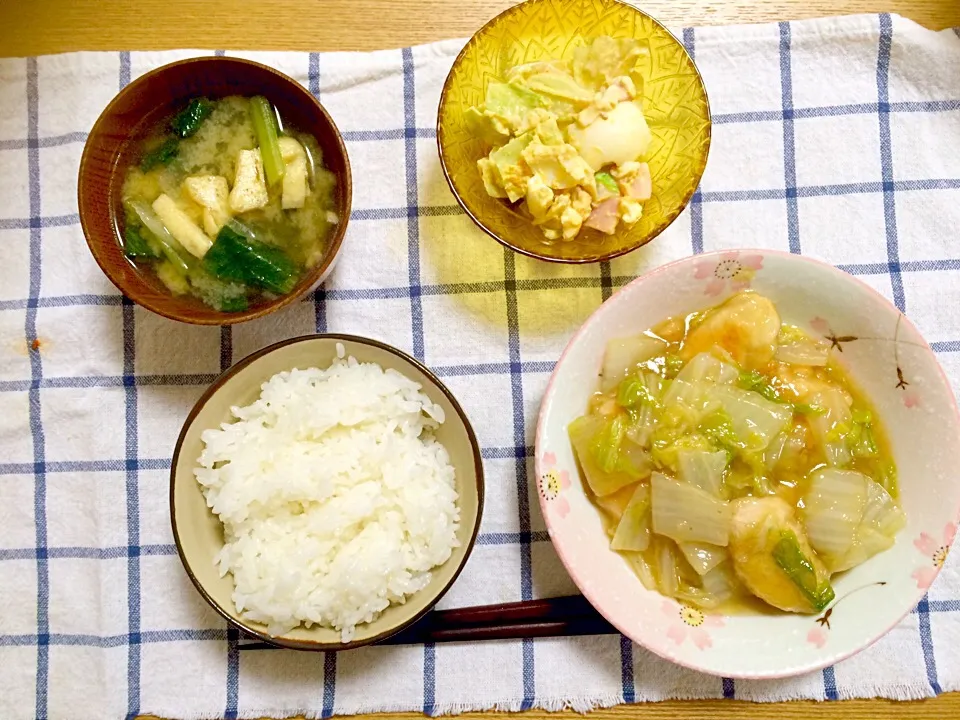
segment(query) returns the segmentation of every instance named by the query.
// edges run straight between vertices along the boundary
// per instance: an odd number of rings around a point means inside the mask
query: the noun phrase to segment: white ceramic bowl
[[[705,254],[668,264],[630,283],[600,307],[570,341],[552,375],[541,407],[536,438],[536,474],[540,500],[551,539],[572,578],[589,601],[622,633],[662,657],[698,671],[736,678],[771,678],[795,675],[823,668],[862,650],[889,631],[917,604],[939,571],[956,531],[960,493],[955,471],[960,465],[960,420],[951,388],[932,351],[911,322],[873,289],[834,267],[807,258],[768,250],[740,250]],[[774,301],[784,320],[833,341],[835,358],[871,400],[888,432],[899,473],[902,502],[908,520],[894,547],[833,580],[837,599],[825,616],[783,614],[710,616],[645,589],[624,560],[610,549],[597,511],[585,494],[565,427],[585,410],[589,396],[598,388],[598,374],[607,340],[641,332],[666,317],[709,308],[748,286]]]

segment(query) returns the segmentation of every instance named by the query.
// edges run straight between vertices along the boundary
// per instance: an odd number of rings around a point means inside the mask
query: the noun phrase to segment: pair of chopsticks
[[[510,639],[603,634],[614,634],[618,632],[580,595],[557,598],[433,611],[410,627],[378,644],[387,645]]]

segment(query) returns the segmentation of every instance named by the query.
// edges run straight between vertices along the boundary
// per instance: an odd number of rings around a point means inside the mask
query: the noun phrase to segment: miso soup
[[[211,308],[233,313],[291,292],[302,276],[323,259],[333,227],[342,220],[334,212],[336,179],[325,167],[317,139],[285,123],[266,98],[232,96],[219,99],[196,98],[155,126],[143,142],[135,162],[127,171],[122,191],[125,222],[122,230],[125,255],[142,271],[154,274],[171,294],[192,296]]]

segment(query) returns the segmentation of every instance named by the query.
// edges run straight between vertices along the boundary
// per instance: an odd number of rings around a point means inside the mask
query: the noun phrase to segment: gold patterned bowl
[[[571,263],[597,262],[622,255],[644,245],[661,233],[685,208],[700,181],[707,160],[711,135],[709,104],[701,76],[681,43],[662,25],[647,14],[617,0],[530,0],[503,12],[480,29],[456,58],[442,91],[438,113],[437,138],[443,171],[456,199],[478,226],[498,241],[520,253],[548,261]],[[648,159],[653,179],[654,195],[644,206],[643,218],[632,227],[609,236],[586,228],[573,241],[547,241],[537,227],[506,202],[487,195],[475,162],[491,150],[467,129],[464,112],[484,101],[487,83],[515,65],[546,59],[569,59],[576,48],[601,35],[639,40],[649,45],[648,67],[644,68],[643,108],[654,139]]]

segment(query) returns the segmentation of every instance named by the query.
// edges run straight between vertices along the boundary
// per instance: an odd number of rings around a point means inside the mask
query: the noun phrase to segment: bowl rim
[[[671,657],[648,645],[642,639],[627,633],[597,605],[600,599],[590,586],[581,586],[567,556],[555,539],[545,499],[541,493],[537,493],[551,541],[565,569],[580,591],[605,619],[624,635],[665,660],[697,672],[740,679],[783,679],[821,670],[847,659],[867,649],[887,634],[908,616],[927,593],[927,588],[916,588],[911,603],[883,629],[852,650],[825,655],[823,659],[796,667],[762,673],[746,673],[735,671],[715,671],[677,657]],[[891,311],[900,315],[902,321],[922,339],[924,349],[932,356],[943,383],[950,389],[951,385],[941,364],[924,336],[906,314],[875,289],[862,280],[821,259],[775,249],[746,247],[713,250],[685,257],[663,264],[639,276],[616,291],[611,299],[628,288],[638,285],[651,277],[704,258],[716,258],[735,253],[758,253],[805,263],[854,283],[867,290]],[[538,416],[534,448],[534,478],[540,478],[542,470],[541,456],[542,438],[548,415],[547,399],[552,396],[558,371],[566,356],[586,331],[612,305],[608,300],[595,310],[568,341],[556,364],[545,389]],[[957,426],[960,427],[960,408],[952,390],[948,395]],[[960,504],[951,511],[955,523],[960,522]],[[939,575],[942,567],[936,569],[933,578]]]
[[[648,18],[674,41],[689,58],[698,84],[702,90],[707,113],[706,134],[706,148],[696,173],[696,181],[682,199],[676,215],[636,245],[587,258],[562,258],[545,255],[517,245],[493,231],[471,211],[457,190],[450,175],[445,158],[443,140],[444,131],[441,125],[442,112],[447,101],[453,75],[468,50],[477,43],[481,34],[504,17],[515,12],[528,3],[539,3],[547,0],[526,0],[505,9],[489,20],[474,33],[455,58],[444,81],[439,99],[435,132],[439,159],[444,178],[457,203],[477,227],[505,247],[522,255],[543,261],[561,264],[578,265],[597,263],[611,260],[625,255],[649,244],[673,224],[688,206],[699,187],[708,162],[712,141],[712,114],[708,92],[701,73],[694,58],[683,44],[669,28],[647,12],[622,0],[600,0],[611,5],[620,6]]]
[[[330,114],[315,95],[292,77],[263,63],[232,56],[196,56],[161,65],[139,76],[125,85],[110,101],[101,112],[92,126],[85,142],[78,170],[77,199],[80,224],[88,248],[103,273],[122,294],[134,303],[156,314],[169,319],[194,325],[215,326],[231,325],[263,317],[292,303],[316,289],[332,269],[338,258],[352,210],[352,173],[349,156],[341,131]],[[190,64],[235,65],[242,67],[254,67],[275,77],[278,82],[292,86],[333,129],[332,140],[344,162],[344,172],[336,178],[342,186],[343,201],[342,214],[332,233],[322,261],[313,267],[301,281],[305,287],[299,292],[294,290],[266,304],[258,305],[241,312],[232,313],[220,312],[217,316],[197,318],[170,310],[161,305],[133,296],[130,289],[120,282],[98,248],[100,242],[91,239],[92,232],[88,231],[85,209],[88,188],[84,179],[88,174],[93,150],[90,140],[123,99],[140,84],[174,68]],[[118,153],[113,153],[110,159],[111,175],[117,165]],[[114,240],[122,249],[122,242],[114,226],[112,234]],[[121,142],[120,148],[129,140],[129,134]],[[309,285],[303,282],[309,278]]]
[[[458,578],[471,554],[478,536],[483,514],[485,495],[485,479],[480,445],[467,415],[451,391],[422,363],[405,352],[378,340],[344,333],[322,333],[294,337],[277,342],[250,354],[221,373],[197,400],[184,421],[173,452],[169,477],[169,504],[172,532],[179,559],[194,586],[211,607],[230,624],[268,644],[291,649],[310,651],[337,651],[357,648],[384,640],[406,629],[424,617],[443,597]],[[314,340],[328,340],[352,342],[383,350],[400,358],[419,370],[450,402],[464,426],[471,446],[477,489],[477,510],[469,540],[464,546],[463,557],[450,579],[420,611],[404,622],[369,638],[342,643],[328,643],[289,639],[270,635],[254,628],[233,616],[214,599],[194,574],[182,544],[178,527],[175,499],[177,469],[183,443],[197,416],[210,399],[235,375],[261,358],[287,346]]]

